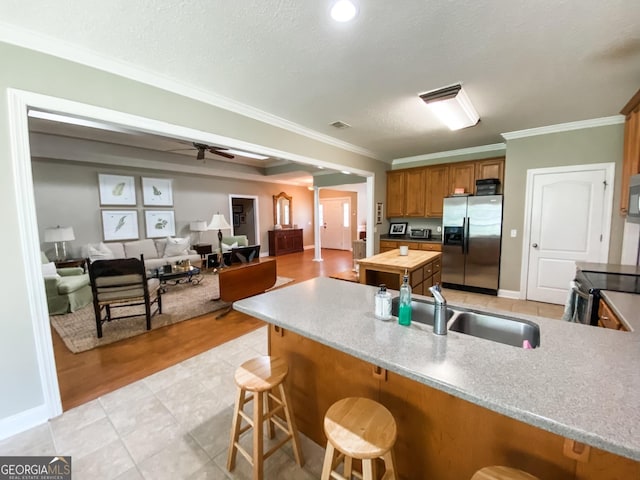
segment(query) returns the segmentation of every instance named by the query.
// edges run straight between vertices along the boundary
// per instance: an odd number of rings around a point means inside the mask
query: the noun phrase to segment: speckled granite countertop
[[[432,328],[414,322],[411,327],[403,327],[394,322],[382,322],[373,317],[374,287],[322,277],[235,302],[235,309],[297,333],[427,385],[534,426],[636,460],[640,458],[640,335],[509,312],[494,312],[531,320],[539,324],[541,331],[541,347],[533,350],[526,350],[454,332],[444,336],[433,335]]]
[[[611,307],[615,314],[630,332],[636,333],[640,332],[640,295],[627,293],[602,290],[600,293],[601,297],[605,299],[607,304]]]

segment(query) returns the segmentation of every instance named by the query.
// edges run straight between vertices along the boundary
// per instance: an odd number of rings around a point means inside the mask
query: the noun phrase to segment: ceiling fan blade
[[[215,149],[213,149],[213,148],[209,150],[210,152],[215,154],[226,158],[231,159],[235,158],[235,156],[226,152]]]
[[[197,151],[197,160],[204,160],[205,158],[205,150],[202,148],[198,148]]]

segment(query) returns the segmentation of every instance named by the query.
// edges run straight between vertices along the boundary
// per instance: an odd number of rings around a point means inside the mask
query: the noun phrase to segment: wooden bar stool
[[[292,412],[290,408],[287,394],[283,384],[288,372],[288,366],[282,358],[277,357],[261,356],[244,362],[235,372],[234,378],[238,388],[238,393],[235,404],[227,466],[228,470],[232,471],[235,467],[236,452],[240,452],[253,467],[253,480],[259,480],[263,478],[264,460],[291,439],[296,461],[301,468],[304,461]],[[267,421],[267,431],[269,438],[275,438],[274,426],[283,431],[287,436],[265,453],[263,446],[263,423]],[[240,435],[253,428],[253,450],[251,456],[239,443]],[[244,405],[253,399],[253,417],[244,412]],[[282,412],[286,420],[286,424],[274,414]],[[274,395],[272,390],[277,388],[280,397]],[[241,428],[242,419],[248,424]],[[269,411],[269,406],[275,403],[275,407]],[[247,396],[247,392],[252,392],[252,396]]]
[[[472,477],[471,480],[539,480],[539,478],[520,470],[503,466],[489,466],[477,471]]]
[[[326,480],[331,478],[351,480],[351,476],[355,474],[352,470],[352,459],[362,459],[362,479],[367,480],[374,480],[374,459],[382,458],[385,465],[385,473],[383,479],[397,479],[394,457],[392,451],[397,435],[396,423],[391,413],[384,406],[370,399],[357,397],[350,397],[338,401],[331,406],[324,417],[324,430],[327,437],[327,445],[321,479]],[[344,460],[343,476],[337,473],[334,469]]]

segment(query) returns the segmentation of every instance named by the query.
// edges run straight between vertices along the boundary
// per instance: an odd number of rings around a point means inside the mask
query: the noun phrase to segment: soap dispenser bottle
[[[385,284],[379,284],[379,290],[375,296],[374,316],[378,319],[383,320],[390,320],[392,317],[391,312],[391,308],[392,304],[391,295],[387,290]]]
[[[408,281],[408,274],[406,270],[403,278],[403,282],[400,288],[399,301],[399,309],[398,320],[400,325],[407,326],[411,325],[411,288]]]

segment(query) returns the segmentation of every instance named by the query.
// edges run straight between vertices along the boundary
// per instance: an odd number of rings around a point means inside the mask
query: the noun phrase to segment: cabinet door
[[[453,194],[456,188],[463,188],[465,193],[475,193],[475,162],[462,162],[460,163],[454,163],[449,165],[449,189],[447,196]]]
[[[426,195],[425,213],[426,217],[434,217],[441,218],[443,214],[443,199],[449,195],[449,165],[428,167],[425,172],[426,180]]]
[[[405,197],[405,216],[412,217],[425,217],[425,169],[421,168],[406,171],[405,184],[406,182]]]
[[[398,248],[398,242],[385,240],[381,240],[380,243],[380,253],[382,253]]]
[[[628,193],[630,176],[640,173],[640,105],[627,115],[625,123],[622,175],[622,183],[620,203],[620,210],[623,215],[627,215],[628,205]]]
[[[345,397],[358,396],[379,400],[380,379],[386,372],[369,363],[321,344],[282,328],[269,325],[269,355],[282,357],[288,362],[289,372],[286,381],[290,394],[296,423],[299,430],[318,444],[324,447],[326,440],[323,429],[323,421],[325,413],[332,404]]]
[[[406,177],[404,171],[389,171],[387,174],[387,210],[386,214],[387,218],[394,217],[400,217],[404,216],[405,210],[405,191],[406,183],[405,181]]]
[[[603,327],[618,330],[626,330],[624,326],[615,314],[611,309],[604,301],[600,301],[598,310],[599,318],[599,325]]]
[[[435,243],[421,243],[420,246],[420,250],[427,251],[438,251],[438,252],[442,251],[442,247],[441,244]]]
[[[499,179],[500,183],[498,193],[502,193],[502,187],[504,175],[504,157],[497,158],[476,161],[475,176],[475,180],[484,179],[495,178]],[[475,192],[475,184],[474,186],[474,194]]]

